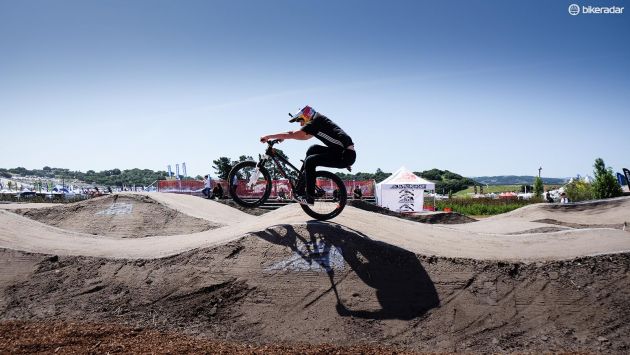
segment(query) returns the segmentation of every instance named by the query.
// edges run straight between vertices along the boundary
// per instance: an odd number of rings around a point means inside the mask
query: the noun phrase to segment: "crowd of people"
[[[202,189],[202,193],[205,197],[207,199],[221,199],[224,197],[224,193],[222,185],[218,182],[213,188],[212,185],[212,181],[210,176],[205,174],[204,179],[204,188]]]

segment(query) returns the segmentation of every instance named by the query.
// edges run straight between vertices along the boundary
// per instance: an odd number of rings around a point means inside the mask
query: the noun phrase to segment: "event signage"
[[[426,184],[394,184],[389,186],[392,189],[410,189],[423,190],[427,190],[427,188]]]
[[[398,207],[397,211],[402,212],[415,212],[415,195],[413,191],[409,189],[402,189],[398,191],[399,196],[398,203],[399,207]]]
[[[377,202],[380,206],[390,210],[405,213],[422,212],[424,205],[424,191],[435,189],[435,184],[421,178],[403,166],[386,179],[376,185]]]
[[[626,185],[626,179],[624,175],[620,173],[616,173],[616,175],[618,182],[619,185],[622,186]]]

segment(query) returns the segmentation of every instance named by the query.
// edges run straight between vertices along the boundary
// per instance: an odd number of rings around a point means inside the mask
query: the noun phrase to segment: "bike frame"
[[[300,170],[285,157],[279,155],[279,151],[272,147],[282,140],[269,140],[267,148],[263,154],[259,154],[258,162],[252,161],[246,161],[240,162],[233,167],[229,173],[230,191],[235,202],[244,207],[255,207],[265,203],[271,193],[272,183],[269,169],[265,166],[270,159],[277,169],[273,172],[287,179],[289,191],[293,193],[294,197],[306,187],[304,160]],[[321,178],[331,182],[325,186],[318,186],[316,181],[312,195],[315,199],[315,203],[299,205],[307,214],[318,220],[325,220],[336,217],[343,209],[346,203],[346,188],[340,178],[328,171],[316,171],[316,178]],[[326,186],[334,186],[332,199],[329,195],[330,191]],[[237,192],[238,186],[244,186],[241,192]],[[338,195],[334,195],[344,190],[344,195]],[[264,180],[259,180],[262,173]],[[264,186],[258,185],[264,181]],[[258,187],[265,187],[263,191]],[[308,206],[317,206],[312,208]]]
[[[265,153],[265,156],[261,158],[258,164],[258,167],[263,167],[265,162],[270,159],[278,169],[283,177],[287,179],[291,187],[293,193],[296,194],[296,186],[293,180],[286,172],[282,167],[278,161],[278,160],[286,164],[291,167],[294,171],[298,173],[298,181],[302,174],[302,169],[299,169],[286,159],[281,156],[277,155],[273,146],[277,141],[270,141],[269,145]]]

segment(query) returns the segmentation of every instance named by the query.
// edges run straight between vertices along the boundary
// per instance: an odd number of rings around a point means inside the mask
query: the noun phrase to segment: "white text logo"
[[[576,4],[571,4],[568,8],[569,15],[576,16],[581,13],[585,15],[588,14],[623,14],[624,7],[611,6],[609,7],[587,6],[580,6]]]

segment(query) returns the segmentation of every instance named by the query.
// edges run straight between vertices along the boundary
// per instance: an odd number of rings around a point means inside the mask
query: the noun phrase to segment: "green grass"
[[[480,198],[476,199],[468,198],[451,198],[453,199],[440,200],[436,201],[436,207],[440,210],[444,210],[444,208],[451,208],[452,212],[456,212],[470,216],[486,216],[499,214],[508,212],[530,204],[542,202],[540,199],[523,200],[511,199],[502,199]]]
[[[492,185],[488,186],[483,186],[483,193],[490,193],[513,192],[520,192],[521,185]],[[452,196],[460,197],[464,197],[470,194],[474,194],[474,189],[472,186],[464,190],[457,192]],[[477,189],[479,193],[479,186]]]

